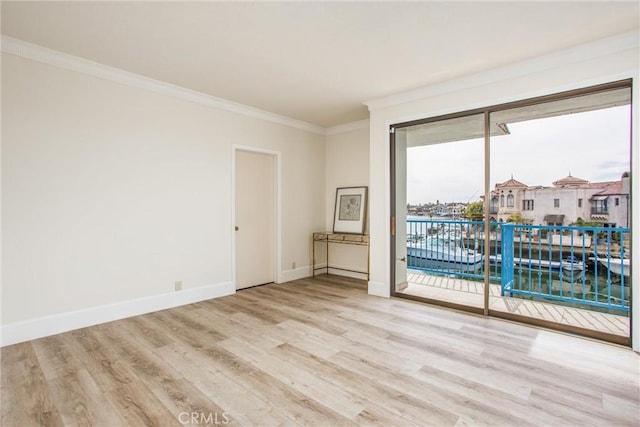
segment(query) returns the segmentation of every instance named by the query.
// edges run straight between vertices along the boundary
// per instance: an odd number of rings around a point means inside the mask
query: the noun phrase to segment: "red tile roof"
[[[622,191],[622,182],[620,181],[613,181],[615,182],[601,183],[597,183],[600,184],[609,184],[605,186],[604,187],[603,191],[597,192],[599,193],[594,194],[594,196],[606,195],[618,195],[623,194]]]
[[[572,177],[570,173],[568,176],[558,180],[552,183],[554,186],[559,187],[580,187],[585,184],[589,184],[590,183],[586,180],[576,177]]]
[[[496,188],[525,188],[529,187],[527,185],[512,178],[500,184],[496,184]]]

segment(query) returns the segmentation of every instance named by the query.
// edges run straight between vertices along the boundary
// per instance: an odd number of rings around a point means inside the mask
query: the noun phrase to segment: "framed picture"
[[[367,211],[367,195],[368,187],[364,186],[362,187],[349,187],[337,188],[336,195],[334,216],[333,231],[335,233],[364,234]]]

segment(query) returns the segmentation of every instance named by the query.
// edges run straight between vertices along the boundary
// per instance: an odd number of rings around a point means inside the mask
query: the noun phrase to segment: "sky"
[[[630,170],[630,105],[619,107],[508,124],[510,135],[491,137],[491,173],[490,188],[513,177],[526,185],[552,186],[552,182],[569,175],[593,182],[619,180],[623,172]],[[435,202],[477,202],[483,194],[484,178],[484,159],[483,138],[409,148],[407,166],[407,202],[413,204]]]

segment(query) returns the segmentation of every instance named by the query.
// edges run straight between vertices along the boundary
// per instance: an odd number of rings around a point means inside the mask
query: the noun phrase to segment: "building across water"
[[[619,181],[592,182],[569,175],[552,183],[552,187],[538,186],[530,186],[512,178],[502,183],[496,184],[491,194],[490,209],[491,221],[508,222],[518,218],[518,222],[545,225],[569,225],[578,223],[580,218],[586,222],[596,222],[613,227],[629,227],[629,215],[630,173],[624,172]]]

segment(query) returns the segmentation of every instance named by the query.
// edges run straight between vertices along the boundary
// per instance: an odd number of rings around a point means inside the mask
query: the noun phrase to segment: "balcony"
[[[606,206],[599,206],[597,207],[592,207],[591,210],[591,215],[608,215],[608,207]]]
[[[484,303],[485,258],[489,261],[490,310],[507,312],[543,321],[562,324],[573,328],[629,338],[629,295],[631,286],[630,265],[629,229],[623,228],[552,226],[491,223],[491,231],[487,234],[489,241],[489,251],[485,253],[485,235],[483,222],[428,220],[409,220],[407,226],[407,251],[408,287],[401,292],[430,299],[482,308]]]

